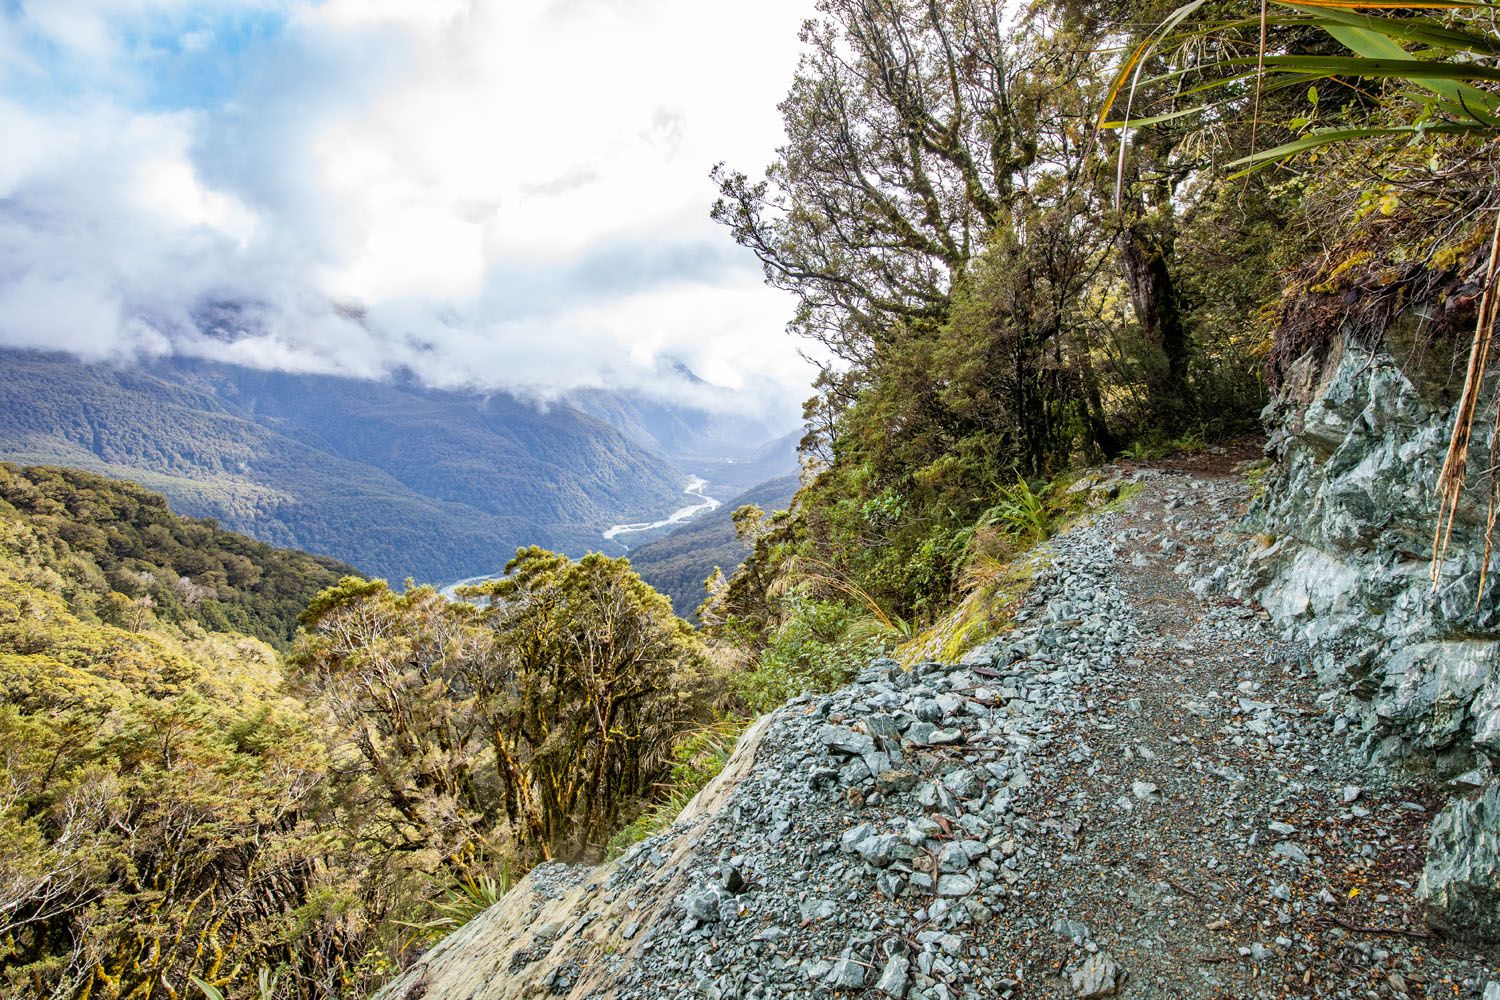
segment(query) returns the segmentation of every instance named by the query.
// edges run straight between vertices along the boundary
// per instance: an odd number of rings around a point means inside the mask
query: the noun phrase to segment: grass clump
[[[632,822],[615,833],[607,845],[606,858],[611,860],[618,857],[635,844],[671,825],[694,796],[722,772],[733,752],[737,740],[749,723],[747,718],[727,718],[698,728],[680,739],[674,748],[670,779],[660,785],[661,798]]]
[[[905,630],[899,625],[877,618],[866,609],[837,600],[822,600],[797,594],[789,599],[785,618],[772,633],[755,670],[736,674],[730,683],[742,703],[755,714],[768,711],[801,694],[832,690],[848,682],[868,661],[885,653]]]

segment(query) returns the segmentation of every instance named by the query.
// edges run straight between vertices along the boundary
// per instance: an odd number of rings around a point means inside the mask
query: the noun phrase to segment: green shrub
[[[670,826],[696,794],[722,772],[732,753],[739,735],[748,723],[746,719],[730,718],[695,730],[680,739],[674,748],[674,762],[671,769],[671,779],[662,786],[663,796],[658,802],[612,836],[607,847],[606,858],[615,859],[631,846]]]
[[[980,527],[1001,526],[1024,541],[1041,541],[1050,537],[1053,529],[1052,515],[1040,494],[1034,491],[1026,481],[1018,477],[1015,486],[999,488],[997,501],[980,520]]]
[[[772,635],[756,669],[733,676],[731,683],[740,699],[754,712],[767,712],[799,694],[832,690],[848,682],[869,660],[885,651],[897,635],[896,631],[871,625],[869,614],[842,602],[820,601],[798,596],[791,599],[785,619]]]

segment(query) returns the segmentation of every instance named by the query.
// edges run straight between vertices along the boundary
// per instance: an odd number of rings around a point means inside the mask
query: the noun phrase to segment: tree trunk
[[[1147,360],[1147,381],[1152,417],[1173,433],[1180,430],[1191,408],[1187,378],[1188,340],[1175,287],[1167,263],[1167,245],[1152,233],[1144,221],[1137,219],[1123,228],[1117,240],[1123,275],[1144,342],[1151,356]]]

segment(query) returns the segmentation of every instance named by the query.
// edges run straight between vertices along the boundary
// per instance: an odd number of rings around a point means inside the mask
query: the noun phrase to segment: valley
[[[722,502],[704,492],[710,484],[699,476],[691,476],[683,492],[694,498],[693,502],[678,508],[664,518],[653,521],[613,525],[603,531],[602,536],[605,540],[617,543],[620,548],[628,552],[630,548],[618,539],[623,535],[640,535],[675,526],[692,520],[701,514],[712,511],[720,507]]]
[[[0,1000],[1500,1000],[1500,1],[1364,3],[1347,0],[770,0],[756,4],[243,2],[9,2],[0,16],[0,116],[20,153],[0,165]]]
[[[371,576],[432,583],[493,573],[519,548],[535,544],[579,556],[622,536],[641,538],[691,519],[717,504],[689,481],[690,504],[682,504],[684,472],[696,449],[738,448],[749,474],[795,466],[790,443],[768,456],[763,441],[726,438],[722,420],[702,409],[653,403],[637,395],[595,392],[586,397],[599,418],[559,402],[544,408],[514,394],[430,389],[413,383],[262,371],[190,359],[165,359],[133,366],[87,364],[59,355],[0,350],[0,460],[72,466],[132,480],[165,494],[178,512],[208,518],[265,541],[343,559]],[[752,421],[743,434],[772,434]],[[719,468],[741,468],[732,459]]]

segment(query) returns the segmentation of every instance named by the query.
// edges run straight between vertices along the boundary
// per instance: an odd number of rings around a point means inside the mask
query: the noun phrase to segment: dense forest
[[[703,649],[684,621],[622,561],[595,555],[578,562],[536,548],[524,551],[471,602],[447,602],[429,587],[396,593],[324,559],[278,550],[171,513],[160,495],[71,470],[0,468],[0,854],[0,994],[11,996],[185,996],[213,990],[295,997],[360,996],[502,890],[506,876],[543,858],[599,856],[613,831],[642,808],[672,764],[676,741],[710,711]]]
[[[1014,10],[971,0],[934,4],[880,0],[823,0],[802,34],[807,51],[781,108],[788,141],[761,176],[720,164],[714,217],[763,264],[766,280],[797,300],[790,333],[817,342],[831,357],[806,408],[805,454],[817,469],[786,515],[754,522],[754,556],[705,609],[711,631],[759,658],[812,628],[825,645],[882,631],[891,642],[913,634],[977,588],[995,585],[997,563],[1040,531],[1071,467],[1092,460],[1194,448],[1248,429],[1289,362],[1341,330],[1377,337],[1408,302],[1432,303],[1402,355],[1457,387],[1470,343],[1494,195],[1490,10],[1352,15],[1341,5],[1045,2]]]
[[[75,607],[105,623],[134,628],[154,620],[181,627],[191,622],[211,632],[240,632],[284,649],[292,642],[299,616],[316,593],[355,570],[334,560],[275,548],[219,528],[214,521],[179,517],[170,510],[163,497],[130,483],[72,469],[43,467],[20,468],[0,462],[0,511],[30,528],[26,557],[48,571],[58,590]]]

